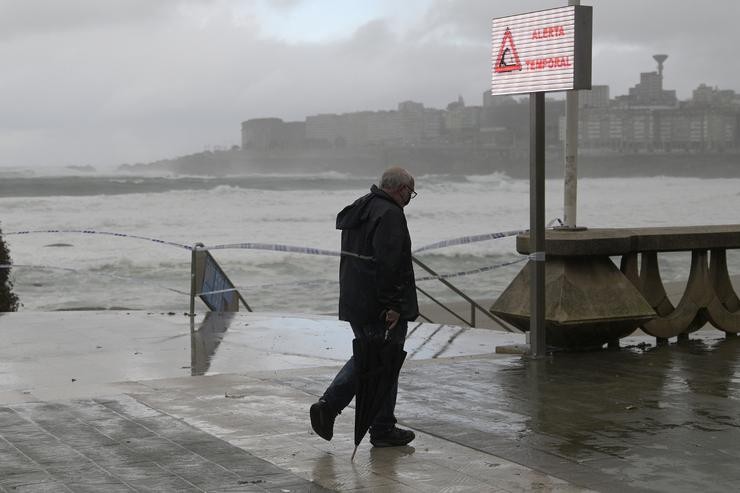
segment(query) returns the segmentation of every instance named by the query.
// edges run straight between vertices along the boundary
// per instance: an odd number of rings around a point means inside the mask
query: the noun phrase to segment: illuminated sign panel
[[[591,60],[592,8],[588,6],[569,6],[547,10],[493,19],[492,26],[492,95],[591,89]]]

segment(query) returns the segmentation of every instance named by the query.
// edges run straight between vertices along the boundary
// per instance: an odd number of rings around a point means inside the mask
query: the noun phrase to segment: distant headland
[[[410,101],[400,102],[396,110],[310,115],[303,121],[286,122],[279,118],[253,118],[241,123],[241,146],[198,153],[146,164],[122,165],[120,170],[161,169],[176,173],[219,176],[257,172],[280,173],[331,171],[374,174],[391,164],[400,164],[421,173],[483,174],[499,171],[517,177],[527,175],[529,155],[529,104],[527,98],[518,99],[508,96],[491,96],[490,91],[484,91],[481,106],[468,106],[461,96],[444,109],[428,108],[421,103]],[[675,90],[663,90],[663,70],[667,54],[653,56],[657,64],[657,71],[640,73],[640,81],[625,94],[611,98],[608,85],[594,85],[591,90],[579,91],[579,174],[583,176],[640,176],[663,175],[692,176],[740,176],[740,96],[733,90],[713,88],[702,83],[693,91],[691,100],[678,101]],[[565,118],[564,100],[547,99],[545,116],[548,175],[561,174]]]

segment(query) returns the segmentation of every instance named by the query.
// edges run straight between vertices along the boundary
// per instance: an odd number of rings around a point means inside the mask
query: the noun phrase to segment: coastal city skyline
[[[177,0],[156,3],[140,0],[73,0],[68,2],[0,0],[0,52],[12,70],[5,73],[0,94],[0,166],[116,165],[120,163],[147,162],[201,151],[206,147],[239,145],[235,123],[251,118],[274,116],[288,122],[318,113],[347,113],[369,109],[392,108],[402,100],[422,101],[426,107],[443,108],[460,94],[467,103],[477,103],[490,80],[491,19],[516,13],[558,7],[566,1],[524,0],[510,3],[479,0],[414,0],[398,5],[392,1],[284,0]],[[659,0],[649,2],[605,1],[594,4],[593,57],[593,85],[609,85],[612,94],[624,94],[635,82],[635,75],[655,68],[649,53],[669,53],[666,77],[679,100],[686,100],[699,84],[733,90],[740,79],[737,64],[730,63],[740,39],[733,20],[740,15],[739,3],[719,0],[697,9],[695,2]],[[711,26],[711,35],[701,26]]]
[[[528,144],[528,99],[509,96],[494,96],[486,89],[479,104],[467,104],[461,95],[441,109],[426,106],[423,102],[411,100],[399,102],[395,109],[364,110],[346,113],[322,113],[306,116],[304,120],[288,121],[275,117],[249,119],[241,123],[241,149],[262,152],[279,150],[458,146],[511,150],[526,148]],[[654,54],[655,70],[641,73],[635,84],[624,94],[612,95],[609,85],[593,85],[591,90],[579,90],[579,148],[606,151],[635,152],[669,151],[718,152],[740,150],[740,95],[734,89],[714,87],[701,83],[692,90],[691,97],[683,100],[678,98],[675,90],[664,86],[664,71],[669,54]],[[546,113],[548,130],[545,140],[552,146],[563,142],[565,133],[565,109],[562,99],[550,98]]]

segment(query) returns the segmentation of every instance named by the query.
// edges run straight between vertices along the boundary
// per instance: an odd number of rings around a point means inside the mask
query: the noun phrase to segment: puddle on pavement
[[[620,349],[589,352],[557,353],[543,360],[520,359],[498,371],[496,390],[502,397],[493,407],[495,411],[527,417],[522,421],[507,419],[513,425],[504,436],[528,450],[533,449],[583,465],[592,473],[619,474],[629,481],[653,480],[666,468],[680,471],[698,482],[712,480],[710,469],[701,465],[712,464],[714,468],[734,468],[740,454],[737,444],[740,438],[740,338],[724,338],[722,333],[708,332],[692,340],[660,347],[632,346]]]
[[[192,376],[214,373],[307,366],[324,366],[332,364],[343,364],[351,352],[353,336],[349,325],[333,318],[286,316],[275,314],[256,314],[248,316],[236,313],[206,312],[201,321],[194,324],[191,331],[191,363],[188,368]],[[410,327],[406,342],[407,360],[429,359],[494,353],[498,345],[524,342],[524,335],[481,329],[463,328],[441,324],[419,323]],[[246,359],[250,364],[245,366]]]
[[[197,330],[191,331],[191,376],[201,376],[206,374],[209,370],[213,359],[219,346],[235,317],[236,313],[222,312],[207,312],[204,317]]]

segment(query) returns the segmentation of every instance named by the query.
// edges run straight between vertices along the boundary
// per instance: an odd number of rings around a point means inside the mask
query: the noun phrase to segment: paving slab
[[[208,491],[224,490],[279,491],[284,485],[291,485],[290,491],[329,491],[243,450],[170,416],[145,405],[128,396],[122,395],[115,398],[34,403],[21,403],[0,408],[0,456],[4,458],[0,483],[6,489],[43,489],[52,486],[71,491]],[[149,426],[155,420],[156,426]]]
[[[413,327],[407,346],[410,356],[402,371],[397,412],[402,425],[416,430],[417,438],[410,446],[377,450],[364,441],[353,463],[349,460],[353,447],[353,407],[338,417],[334,439],[328,443],[311,432],[307,409],[324,390],[348,354],[351,338],[348,327],[327,317],[266,314],[200,317],[193,324],[180,314],[102,313],[0,315],[0,424],[0,491],[356,491],[360,492],[671,491],[730,491],[740,477],[734,465],[740,455],[739,338],[725,339],[719,331],[699,331],[686,343],[655,347],[653,338],[638,335],[624,340],[622,350],[555,354],[541,360],[494,354],[497,344],[524,344],[523,336],[487,330],[428,324]]]

